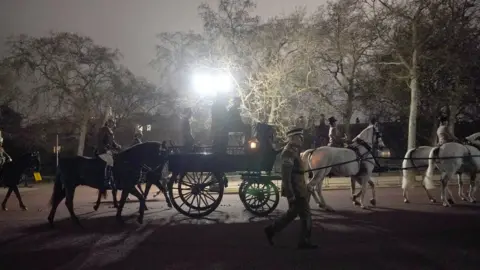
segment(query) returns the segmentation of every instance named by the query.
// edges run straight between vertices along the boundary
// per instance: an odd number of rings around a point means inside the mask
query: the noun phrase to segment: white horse
[[[372,147],[377,146],[381,148],[385,147],[380,134],[372,124],[365,129],[353,140],[353,144],[346,148],[326,147],[321,147],[304,151],[301,155],[302,162],[305,168],[310,172],[306,179],[308,188],[311,194],[320,208],[333,212],[333,208],[326,204],[322,194],[322,187],[324,178],[331,173],[336,176],[351,177],[352,199],[355,205],[359,204],[363,209],[367,208],[364,202],[364,196],[366,192],[366,187],[368,183],[372,188],[373,197],[370,201],[372,205],[376,205],[375,194],[375,188],[371,179],[371,175],[376,164],[377,164],[372,154]],[[358,194],[354,194],[355,186],[355,182],[359,183],[362,188]],[[360,195],[360,203],[355,199]]]
[[[406,154],[402,163],[403,174],[402,177],[402,185],[404,201],[406,203],[410,203],[408,196],[408,189],[413,185],[417,173],[426,171],[428,164],[429,159],[428,158],[433,147],[429,146],[422,146],[408,150]],[[423,187],[431,203],[435,203],[436,201],[434,197],[430,193],[422,182],[422,187]]]
[[[443,206],[451,206],[454,202],[453,197],[448,187],[448,181],[458,172],[464,172],[470,174],[470,187],[467,198],[463,192],[463,186],[460,178],[458,179],[459,183],[459,195],[462,200],[467,200],[472,203],[476,202],[475,194],[476,192],[476,175],[480,168],[480,152],[478,148],[470,145],[465,145],[453,142],[443,144],[439,147],[435,147],[430,151],[429,158],[429,165],[424,179],[424,183],[427,189],[434,189],[433,178],[433,173],[436,166],[441,172],[440,182],[441,184],[441,199]],[[450,196],[450,200],[446,196],[446,189]]]

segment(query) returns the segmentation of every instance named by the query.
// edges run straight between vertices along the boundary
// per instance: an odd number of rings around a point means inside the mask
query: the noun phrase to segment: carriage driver
[[[110,180],[110,176],[109,171],[114,165],[113,155],[112,150],[120,150],[121,146],[115,142],[114,137],[113,130],[112,130],[115,126],[115,121],[110,117],[106,122],[104,126],[100,130],[98,136],[98,143],[97,154],[102,160],[106,162],[105,173],[105,180],[108,182]]]
[[[446,143],[450,142],[459,141],[457,137],[449,131],[448,126],[448,118],[444,116],[440,117],[440,125],[437,130],[438,146],[440,146]]]
[[[3,138],[1,130],[0,131],[0,159],[2,159],[2,161],[5,157],[8,162],[12,162],[12,159],[11,158],[5,150],[4,151],[3,144]]]
[[[317,246],[311,243],[310,240],[312,225],[312,220],[308,201],[309,193],[304,179],[302,163],[300,157],[301,148],[303,145],[303,129],[299,128],[295,128],[287,133],[288,138],[288,142],[281,154],[282,165],[281,169],[282,173],[282,196],[287,197],[289,206],[288,211],[271,225],[265,228],[265,233],[270,244],[273,245],[273,238],[275,234],[281,231],[299,215],[302,227],[298,247],[300,249],[315,249]]]
[[[137,128],[135,132],[134,137],[132,144],[132,146],[138,144],[142,143],[143,131],[139,128]]]
[[[343,136],[343,137],[339,134],[336,123],[337,121],[333,116],[328,119],[330,125],[329,134],[329,141],[328,146],[333,147],[343,147],[346,140],[346,135]]]

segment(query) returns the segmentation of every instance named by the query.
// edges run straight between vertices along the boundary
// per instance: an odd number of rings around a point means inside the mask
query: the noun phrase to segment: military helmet
[[[333,117],[328,118],[329,123],[332,124],[338,121],[337,120],[336,118],[332,116]]]

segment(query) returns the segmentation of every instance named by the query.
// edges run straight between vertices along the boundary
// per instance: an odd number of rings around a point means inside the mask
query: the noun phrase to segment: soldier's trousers
[[[312,221],[310,209],[307,199],[303,198],[298,198],[294,203],[290,203],[288,211],[273,223],[271,227],[275,233],[276,233],[281,231],[298,216],[299,216],[301,223],[301,229],[299,243],[309,243],[311,234],[312,226]]]

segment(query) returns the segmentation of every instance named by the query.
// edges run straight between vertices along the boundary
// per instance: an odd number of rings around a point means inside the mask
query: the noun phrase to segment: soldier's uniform
[[[111,122],[114,126],[114,120],[109,119],[105,125],[101,128],[98,134],[98,139],[97,154],[102,160],[106,162],[105,175],[106,180],[109,180],[109,174],[108,176],[109,169],[114,166],[113,154],[112,150],[119,150],[121,149],[120,145],[116,143],[112,129],[107,125]]]
[[[345,140],[343,136],[339,134],[338,130],[336,126],[336,122],[337,120],[333,117],[331,117],[327,120],[330,122],[329,137],[329,141],[328,146],[333,147],[344,147],[344,144]]]
[[[143,135],[141,130],[137,130],[134,135],[134,140],[133,138],[132,146],[138,144],[142,143],[142,140],[141,139]]]
[[[186,110],[185,108],[185,116],[182,118],[181,123],[181,130],[183,142],[184,151],[187,152],[191,152],[193,149],[194,143],[194,139],[192,134],[190,122],[191,114],[191,109],[187,108]]]
[[[289,207],[288,211],[271,225],[265,228],[265,232],[271,245],[273,245],[273,238],[274,234],[279,232],[283,229],[298,216],[300,217],[302,227],[298,247],[302,249],[309,248],[317,248],[310,241],[312,222],[309,204],[308,201],[309,193],[304,179],[303,172],[304,171],[300,157],[300,147],[291,141],[285,146],[285,147],[281,154],[282,164],[282,196],[287,197],[289,203]],[[300,135],[303,136],[303,130],[299,128],[287,132],[287,136],[291,137]]]
[[[12,162],[12,160],[10,156],[8,154],[4,149],[3,146],[3,138],[1,130],[0,133],[0,168],[6,162]]]
[[[437,130],[438,146],[440,146],[446,143],[451,142],[458,141],[458,138],[456,137],[452,134],[450,132],[448,129],[447,123],[447,119],[446,118],[442,118],[441,121],[441,123]]]

